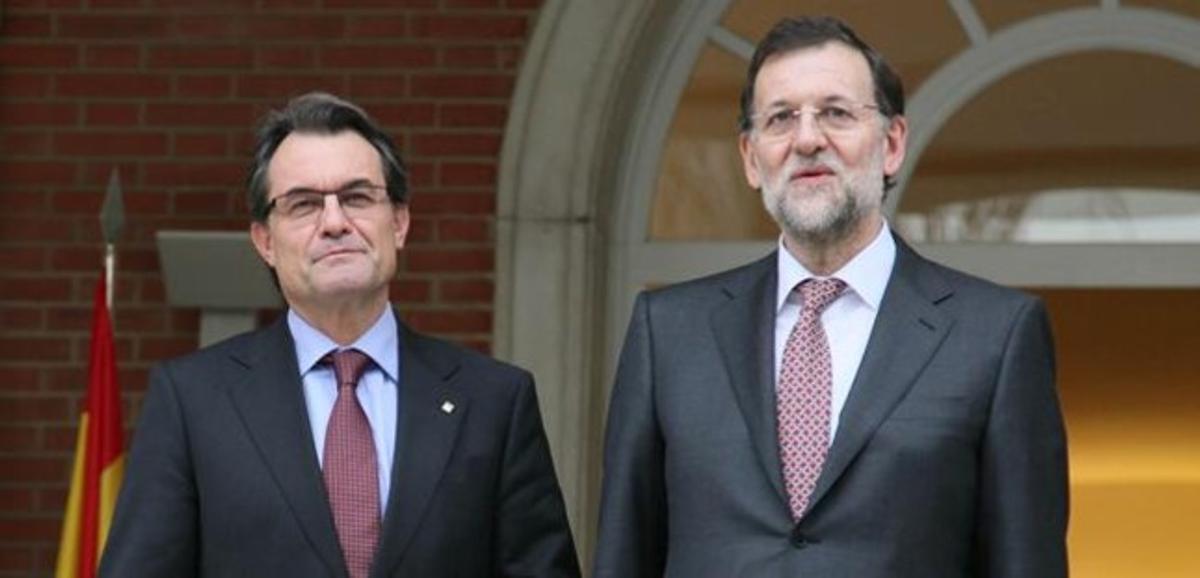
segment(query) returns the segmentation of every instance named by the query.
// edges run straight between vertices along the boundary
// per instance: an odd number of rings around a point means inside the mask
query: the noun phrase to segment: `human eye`
[[[763,131],[769,133],[775,133],[786,132],[789,126],[791,126],[796,116],[796,112],[792,109],[784,108],[769,113],[764,117],[762,127]]]
[[[281,200],[281,207],[287,216],[292,217],[305,217],[320,211],[323,206],[323,195],[313,192],[303,192],[299,193],[291,193],[285,196]]]
[[[375,193],[371,188],[365,187],[352,187],[338,193],[339,202],[343,207],[357,209],[363,209],[372,207],[376,202],[376,197]]]
[[[836,129],[845,129],[853,127],[857,123],[857,118],[852,110],[847,106],[836,104],[829,104],[821,107],[818,111],[817,114],[822,124],[828,127]]]

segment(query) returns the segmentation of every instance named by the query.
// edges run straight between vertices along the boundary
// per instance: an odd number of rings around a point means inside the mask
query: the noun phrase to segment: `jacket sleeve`
[[[654,396],[653,335],[645,294],[638,297],[622,351],[608,411],[604,457],[604,470],[597,551],[594,562],[594,578],[658,578],[664,574],[667,550],[667,518],[664,470],[664,444],[657,421]]]
[[[499,489],[500,500],[496,514],[498,548],[496,577],[579,578],[580,569],[560,487],[555,472],[538,405],[533,379],[528,373],[522,372],[522,381],[515,396],[504,452],[504,463]]]
[[[174,384],[166,367],[161,365],[152,371],[148,390],[132,443],[124,479],[119,495],[113,522],[106,543],[99,571],[101,577],[185,578],[195,576],[197,563],[197,496],[187,443],[186,429]]]
[[[988,578],[1066,578],[1067,572],[1066,533],[1068,514],[1068,477],[1065,433],[1056,391],[1053,344],[1046,312],[1040,301],[1030,300],[1017,313],[1004,351],[991,405],[989,420],[982,442],[975,575]]]

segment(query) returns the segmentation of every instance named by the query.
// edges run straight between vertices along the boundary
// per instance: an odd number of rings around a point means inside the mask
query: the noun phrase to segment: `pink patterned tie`
[[[808,279],[797,286],[803,301],[799,317],[789,336],[784,351],[777,387],[777,417],[779,444],[783,475],[793,519],[798,521],[804,512],[822,467],[829,444],[832,379],[831,359],[827,337],[820,320],[821,313],[844,291],[845,283],[837,279]]]
[[[323,454],[323,474],[338,536],[349,573],[351,578],[366,578],[376,549],[380,526],[379,499],[376,453],[369,423],[356,397],[355,389],[359,379],[370,362],[370,357],[357,350],[343,350],[329,354],[324,360],[332,362],[338,384],[338,395],[328,423]]]

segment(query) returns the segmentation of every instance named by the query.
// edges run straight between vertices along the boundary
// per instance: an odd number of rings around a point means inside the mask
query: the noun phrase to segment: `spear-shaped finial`
[[[111,245],[115,243],[124,225],[124,210],[122,192],[120,182],[119,169],[115,168],[111,172],[104,201],[99,216],[104,240],[106,244]]]
[[[123,200],[118,169],[114,168],[111,173],[102,207],[99,216],[105,247],[105,256],[104,261],[106,284],[107,306],[112,312],[113,294],[113,283],[115,264],[115,243],[123,228],[124,222],[124,211]]]

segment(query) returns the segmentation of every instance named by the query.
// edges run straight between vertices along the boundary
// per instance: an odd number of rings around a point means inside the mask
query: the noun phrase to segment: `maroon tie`
[[[351,578],[366,578],[376,549],[380,523],[380,509],[376,455],[371,428],[355,394],[355,390],[359,379],[370,362],[370,357],[357,350],[336,351],[325,358],[332,361],[338,385],[338,395],[327,426],[324,449],[323,474],[338,536],[349,573]]]
[[[820,321],[821,312],[843,292],[845,283],[837,279],[811,279],[800,283],[797,288],[802,297],[801,313],[785,345],[777,387],[777,417],[779,444],[783,475],[793,519],[798,521],[804,512],[824,462],[829,443],[832,388],[831,358],[826,333]]]

